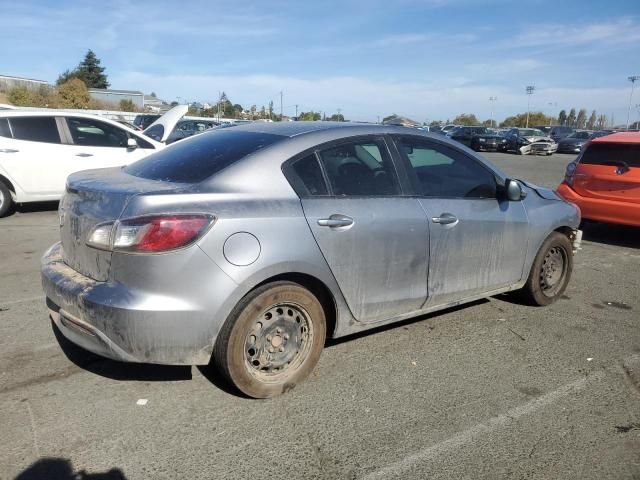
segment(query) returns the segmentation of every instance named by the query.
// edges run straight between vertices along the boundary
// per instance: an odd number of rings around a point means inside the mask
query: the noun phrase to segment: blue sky
[[[640,0],[578,1],[449,0],[261,1],[139,1],[65,2],[0,0],[0,73],[54,81],[59,73],[76,65],[90,47],[103,62],[113,88],[153,91],[166,100],[213,101],[222,89],[235,104],[263,106],[272,99],[279,110],[279,91],[284,91],[284,114],[310,110],[344,113],[349,119],[375,121],[377,117],[397,112],[420,121],[452,118],[461,112],[474,113],[482,119],[490,117],[490,96],[497,96],[493,116],[499,119],[526,109],[525,85],[538,87],[531,100],[532,109],[554,114],[562,108],[585,108],[615,116],[616,123],[625,123],[630,89],[629,75],[640,75]],[[637,119],[640,90],[638,83],[631,119]]]

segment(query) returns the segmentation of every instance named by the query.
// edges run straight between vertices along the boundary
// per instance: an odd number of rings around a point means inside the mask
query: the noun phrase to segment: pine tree
[[[565,125],[567,120],[567,114],[565,110],[563,108],[559,113],[558,117],[558,121],[560,125]]]
[[[586,125],[588,129],[592,130],[595,127],[597,119],[596,112],[597,111],[593,110],[588,120]]]
[[[67,70],[60,75],[57,80],[57,86],[65,83],[69,80],[75,78],[82,80],[88,88],[98,88],[105,89],[109,87],[110,85],[104,72],[106,68],[101,66],[101,62],[97,57],[93,51],[89,49],[84,58],[73,71]]]

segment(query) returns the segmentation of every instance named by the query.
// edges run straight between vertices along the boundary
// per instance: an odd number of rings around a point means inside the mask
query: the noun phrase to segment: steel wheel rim
[[[299,305],[291,303],[276,304],[261,312],[254,320],[244,342],[244,351],[245,367],[251,375],[264,382],[276,383],[298,369],[308,356],[311,349],[313,336],[313,325],[308,314],[304,308]]]
[[[562,287],[565,276],[567,260],[567,254],[565,250],[559,246],[553,246],[545,255],[540,273],[540,286],[542,291],[546,296],[551,297],[555,295]]]

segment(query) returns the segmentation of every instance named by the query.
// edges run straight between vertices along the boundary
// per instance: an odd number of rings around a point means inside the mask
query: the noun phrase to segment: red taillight
[[[189,214],[187,215],[169,215],[141,217],[123,220],[118,223],[113,240],[113,250],[143,253],[157,253],[177,249],[189,245],[199,238],[209,227],[213,223],[214,217],[207,215],[199,215]]]

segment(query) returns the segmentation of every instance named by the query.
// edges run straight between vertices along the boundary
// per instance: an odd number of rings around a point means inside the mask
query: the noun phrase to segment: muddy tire
[[[0,180],[0,218],[1,218],[7,215],[12,211],[13,207],[13,201],[11,193],[5,184]]]
[[[533,262],[526,284],[520,292],[526,302],[533,305],[546,306],[556,301],[564,292],[570,279],[573,267],[572,244],[566,236],[557,232],[552,232],[543,243]]]
[[[232,384],[243,393],[254,398],[269,398],[286,392],[305,379],[316,365],[323,349],[326,335],[326,322],[323,307],[317,298],[308,290],[296,283],[285,281],[278,281],[257,288],[242,299],[228,318],[217,338],[213,356],[214,364],[228,380]]]

